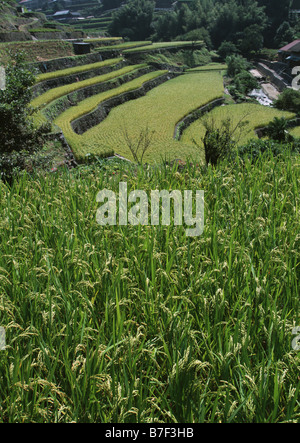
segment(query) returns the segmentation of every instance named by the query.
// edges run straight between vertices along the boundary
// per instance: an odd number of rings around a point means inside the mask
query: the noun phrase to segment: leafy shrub
[[[267,134],[269,138],[275,141],[281,142],[288,141],[287,123],[286,119],[282,117],[282,118],[275,117],[269,124],[267,128]]]
[[[227,70],[227,75],[232,78],[233,78],[237,75],[245,71],[249,68],[249,64],[246,59],[239,55],[231,55],[226,58],[226,63],[228,67]]]
[[[283,92],[275,102],[274,105],[275,103],[276,108],[283,110],[286,110],[299,113],[300,107],[300,91],[297,91],[293,89],[287,89],[283,91]]]
[[[37,148],[42,141],[44,132],[48,131],[48,126],[46,125],[38,129],[34,129],[32,118],[33,111],[29,105],[32,95],[30,88],[35,82],[34,76],[24,65],[22,53],[15,56],[15,61],[8,66],[6,72],[6,89],[0,91],[0,170],[2,179],[8,179],[16,168],[24,168],[24,152],[32,151]]]
[[[277,141],[271,140],[258,140],[252,139],[246,144],[238,148],[238,152],[239,156],[243,158],[247,158],[254,161],[260,157],[263,153],[271,152],[275,157],[279,155],[289,153],[300,154],[300,140],[295,139],[292,143],[281,143]]]
[[[238,92],[242,94],[247,94],[254,89],[258,88],[259,85],[257,81],[249,72],[245,71],[243,71],[235,76],[234,81],[235,86]]]
[[[239,51],[234,43],[230,41],[223,41],[218,50],[218,52],[221,57],[221,58],[225,60],[227,57],[238,53]]]

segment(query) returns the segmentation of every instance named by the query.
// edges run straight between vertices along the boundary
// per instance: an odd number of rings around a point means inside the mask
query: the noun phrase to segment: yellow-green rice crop
[[[122,43],[110,46],[106,46],[103,48],[101,48],[101,52],[109,51],[114,50],[123,50],[136,48],[140,47],[144,47],[152,45],[152,42],[150,41],[136,41],[134,42],[130,42]]]
[[[148,66],[145,64],[141,64],[139,65],[134,65],[125,67],[116,71],[112,71],[112,72],[81,81],[77,82],[51,89],[36,98],[31,102],[31,106],[36,107],[42,107],[59,98],[70,93],[83,88],[97,84],[102,83],[107,81],[121,76],[134,71],[140,68]]]
[[[89,130],[81,136],[74,134],[69,123],[77,110],[73,108],[61,115],[56,124],[62,128],[77,156],[84,157],[87,153],[100,154],[113,151],[128,158],[132,158],[129,150],[124,141],[122,128],[125,127],[130,137],[136,138],[147,125],[150,131],[155,131],[152,145],[145,157],[145,161],[151,162],[158,161],[164,156],[175,158],[185,158],[195,154],[195,148],[189,143],[185,144],[174,140],[173,137],[176,124],[187,115],[198,108],[223,95],[223,78],[217,71],[211,73],[187,74],[173,79],[153,89],[144,97],[126,103],[113,109],[105,120],[99,125]],[[203,159],[203,151],[201,154]]]
[[[198,45],[203,45],[203,41],[191,42],[193,41],[177,41],[175,42],[162,42],[154,43],[151,45],[149,45],[142,47],[135,48],[124,50],[124,53],[132,53],[142,51],[148,51],[160,49],[177,48],[182,48],[186,46],[195,47],[200,46]]]
[[[77,135],[72,129],[71,122],[81,117],[82,116],[91,112],[104,101],[122,94],[140,88],[145,83],[167,73],[169,71],[154,71],[124,84],[117,88],[100,93],[80,102],[79,104],[68,109],[57,118],[54,122],[57,126],[61,128],[68,142],[74,151],[78,156],[87,154],[91,151],[82,147],[83,139],[82,141],[83,136]],[[100,146],[98,151],[101,151]]]
[[[116,42],[122,41],[122,38],[118,37],[110,37],[104,38],[106,37],[103,37],[99,38],[94,38],[84,39],[83,41],[86,43],[99,43],[103,42],[104,43],[118,41]]]
[[[215,70],[220,71],[227,70],[227,65],[222,63],[212,63],[201,66],[200,66],[193,68],[188,69],[188,72],[203,71],[211,71]]]
[[[161,424],[236,423],[300,423],[300,417],[300,354],[291,344],[296,337],[292,330],[300,324],[300,239],[299,235],[300,179],[299,159],[287,155],[274,158],[270,154],[254,164],[222,162],[215,168],[202,168],[192,164],[181,170],[176,166],[143,167],[107,162],[57,174],[23,175],[9,187],[0,181],[0,325],[6,330],[6,349],[0,351],[0,423],[103,423],[124,423],[131,430],[134,423],[149,423],[157,429]],[[205,228],[201,237],[186,237],[185,226],[175,226],[172,214],[170,226],[99,226],[96,221],[98,192],[106,188],[118,194],[120,181],[128,183],[128,193],[142,189],[149,197],[152,190],[204,191],[205,195]]]
[[[205,134],[205,129],[203,122],[206,118],[210,118],[214,120],[217,126],[224,120],[228,119],[229,117],[232,121],[234,127],[240,120],[249,122],[245,127],[239,141],[239,144],[245,143],[252,138],[257,137],[254,130],[261,127],[267,126],[269,122],[273,120],[274,117],[284,117],[288,119],[295,117],[293,113],[278,110],[273,108],[251,103],[245,103],[243,104],[234,104],[226,106],[223,106],[216,108],[209,113],[193,123],[184,131],[181,140],[185,143],[193,143],[193,139],[201,145],[201,141]]]
[[[78,66],[51,72],[38,75],[36,78],[36,82],[38,83],[44,81],[45,81],[56,78],[63,77],[70,75],[77,74],[104,67],[110,66],[118,63],[122,61],[122,58],[113,58],[115,59],[110,59],[103,61],[84,65]]]
[[[289,130],[289,131],[293,136],[298,137],[300,138],[300,126],[299,126],[297,127],[296,127],[292,129]]]

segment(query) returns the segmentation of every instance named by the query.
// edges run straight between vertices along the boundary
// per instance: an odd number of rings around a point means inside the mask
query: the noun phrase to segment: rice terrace
[[[295,79],[295,66],[300,68],[300,4],[292,0],[269,1],[209,0],[172,1],[166,0],[100,0],[57,2],[0,0],[0,423],[102,423],[104,437],[142,439],[142,429],[152,437],[199,438],[198,423],[300,423],[300,322],[299,309],[300,281],[300,86]]]

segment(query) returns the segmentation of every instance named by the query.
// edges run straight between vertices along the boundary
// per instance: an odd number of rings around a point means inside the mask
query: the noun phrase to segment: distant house
[[[300,16],[300,0],[292,0],[289,12],[290,17],[291,21],[293,19],[297,20]]]
[[[81,14],[78,12],[72,12],[69,10],[61,10],[63,11],[58,11],[51,17],[55,20],[62,21],[78,20],[80,17],[81,19]]]
[[[194,2],[194,0],[176,0],[173,4],[173,6],[185,4],[189,4]]]
[[[42,3],[42,1],[40,0],[23,0],[19,2],[20,7],[25,7],[29,10],[35,10],[40,8]]]
[[[298,65],[300,65],[300,39],[299,39],[281,48],[278,52],[279,61],[286,63],[291,67]]]

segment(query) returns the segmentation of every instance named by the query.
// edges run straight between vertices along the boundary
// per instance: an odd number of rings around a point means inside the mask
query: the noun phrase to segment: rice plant
[[[190,41],[176,41],[174,42],[163,42],[153,43],[150,45],[148,44],[144,46],[140,47],[132,48],[124,50],[124,54],[136,53],[137,52],[143,51],[147,52],[155,50],[164,49],[179,49],[187,47],[193,48],[196,47],[202,47],[204,43],[201,41],[194,42]]]
[[[126,163],[104,163],[54,175],[22,176],[9,187],[0,182],[0,324],[6,330],[6,349],[0,352],[0,422],[203,423],[283,423],[300,421],[299,381],[299,353],[292,348],[293,328],[300,324],[299,309],[300,244],[299,230],[300,180],[299,157],[266,155],[256,163],[221,163],[218,168],[202,168],[193,163],[183,169],[165,164],[160,167],[134,167]],[[128,182],[128,190],[183,189],[205,190],[205,230],[200,238],[187,238],[183,226],[128,226],[102,227],[96,224],[96,194],[105,187],[117,192],[120,180]]]
[[[89,71],[104,67],[110,66],[119,63],[123,58],[116,58],[114,59],[110,59],[103,61],[84,65],[80,65],[73,67],[45,73],[39,74],[36,78],[37,83],[53,79],[58,78]]]

